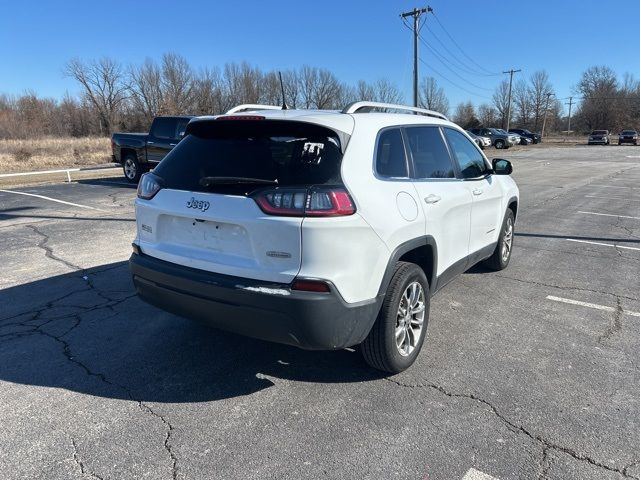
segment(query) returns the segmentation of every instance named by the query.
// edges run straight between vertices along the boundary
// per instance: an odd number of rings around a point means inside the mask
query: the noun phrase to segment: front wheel
[[[429,316],[430,295],[428,281],[422,269],[416,264],[404,262],[398,262],[380,311],[376,320],[369,334],[361,346],[361,351],[366,362],[373,368],[387,372],[396,373],[403,371],[412,365],[416,359],[423,345]]]
[[[483,263],[492,270],[498,271],[507,268],[512,253],[514,229],[515,217],[513,211],[507,208],[507,212],[504,218],[498,241],[493,254]]]

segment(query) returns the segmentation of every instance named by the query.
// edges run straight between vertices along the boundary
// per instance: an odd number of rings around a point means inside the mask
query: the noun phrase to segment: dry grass
[[[68,138],[50,137],[22,140],[0,140],[0,173],[22,172],[102,164],[111,162],[111,150],[109,138],[101,137]]]

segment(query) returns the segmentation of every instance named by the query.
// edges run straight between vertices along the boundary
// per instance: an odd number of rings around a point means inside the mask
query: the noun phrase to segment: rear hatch
[[[139,198],[135,204],[139,244],[143,253],[177,264],[228,275],[289,284],[299,271],[301,262],[301,225],[304,216],[318,212],[331,214],[340,209],[342,182],[340,172],[342,157],[341,139],[346,137],[322,126],[298,121],[270,120],[254,116],[235,116],[191,122],[185,137],[159,165],[140,182],[139,194],[155,181],[160,189],[149,199]]]

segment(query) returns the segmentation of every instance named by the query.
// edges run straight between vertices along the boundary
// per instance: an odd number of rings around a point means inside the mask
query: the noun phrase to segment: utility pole
[[[413,87],[413,101],[414,107],[418,106],[418,57],[419,19],[421,15],[433,11],[431,7],[428,6],[424,8],[415,8],[411,11],[402,13],[400,16],[402,18],[413,17],[414,50]]]
[[[544,136],[545,129],[547,117],[549,102],[550,96],[555,95],[551,92],[547,92],[546,95],[545,111],[544,112],[543,122],[541,134],[541,141],[543,140]]]
[[[569,102],[564,104],[569,105],[568,119],[567,136],[568,137],[570,133],[571,119],[571,111],[573,103],[573,97],[569,97]]]
[[[509,88],[508,99],[508,106],[507,115],[506,130],[508,133],[509,129],[511,110],[512,85],[513,74],[521,71],[520,69],[516,70],[512,69],[511,70],[502,72],[505,74],[510,74]]]

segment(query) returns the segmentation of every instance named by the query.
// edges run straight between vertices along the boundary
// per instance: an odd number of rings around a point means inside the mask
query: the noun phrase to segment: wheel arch
[[[511,197],[507,203],[507,208],[512,210],[514,215],[514,221],[517,217],[518,207],[518,198],[514,196],[512,197]]]
[[[422,236],[403,243],[396,247],[391,255],[384,273],[379,291],[377,296],[384,296],[390,283],[395,270],[395,266],[398,261],[403,261],[416,264],[422,268],[426,276],[429,283],[429,288],[432,293],[434,292],[437,276],[437,245],[435,239],[431,236]]]

